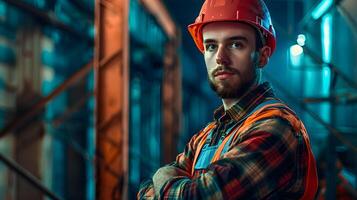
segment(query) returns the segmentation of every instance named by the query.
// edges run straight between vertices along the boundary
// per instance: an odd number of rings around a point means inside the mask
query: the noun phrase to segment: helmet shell
[[[203,4],[200,12],[194,23],[193,23],[188,26],[188,30],[190,33],[196,45],[201,52],[204,52],[202,30],[203,26],[209,23],[216,22],[242,22],[247,23],[251,25],[261,32],[266,41],[266,45],[271,48],[271,53],[273,53],[275,49],[276,45],[276,36],[274,28],[271,19],[269,11],[263,0],[206,0]]]

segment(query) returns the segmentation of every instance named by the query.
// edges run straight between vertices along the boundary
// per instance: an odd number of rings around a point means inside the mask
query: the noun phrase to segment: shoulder
[[[300,131],[303,127],[302,123],[293,110],[289,108],[286,104],[280,103],[275,103],[266,105],[253,113],[242,123],[238,130],[238,137],[235,139],[242,140],[259,135],[269,136],[273,137],[277,139],[288,140],[296,140],[299,135],[300,135]]]
[[[243,139],[247,137],[250,137],[259,135],[263,135],[282,139],[285,138],[290,140],[293,139],[296,134],[290,122],[284,118],[278,117],[273,117],[269,118],[265,118],[260,120],[258,120],[250,124],[239,131],[239,138]]]
[[[291,128],[295,132],[299,132],[304,127],[301,121],[294,111],[285,103],[280,102],[278,103],[268,104],[262,107],[251,114],[243,123],[241,129],[244,130],[251,128],[267,129],[268,130],[274,128],[278,129],[285,128]]]

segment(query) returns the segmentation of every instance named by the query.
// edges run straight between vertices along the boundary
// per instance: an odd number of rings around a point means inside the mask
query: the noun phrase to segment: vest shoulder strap
[[[195,166],[198,159],[198,157],[208,136],[210,131],[215,127],[215,123],[213,122],[212,122],[208,124],[198,135],[195,142],[196,149],[194,153],[194,157],[192,165],[191,174],[192,176],[194,172],[194,166]]]

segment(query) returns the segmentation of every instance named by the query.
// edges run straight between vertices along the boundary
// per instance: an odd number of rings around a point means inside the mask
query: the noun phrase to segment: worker
[[[179,154],[174,162],[158,169],[151,179],[141,184],[136,198],[141,199],[299,199],[308,200],[313,199],[317,190],[317,176],[315,160],[311,150],[308,134],[302,123],[290,107],[275,96],[269,83],[261,81],[261,70],[268,62],[276,46],[276,36],[269,12],[263,0],[206,0],[203,4],[200,12],[194,23],[187,27],[197,47],[203,54],[208,74],[209,83],[211,87],[222,100],[222,105],[213,114],[214,120],[199,132],[193,136],[186,146],[183,153]]]

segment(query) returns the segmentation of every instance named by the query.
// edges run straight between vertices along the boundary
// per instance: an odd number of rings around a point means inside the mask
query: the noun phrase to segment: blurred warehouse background
[[[177,153],[183,151],[185,143],[212,119],[212,112],[221,102],[209,88],[203,58],[195,46],[186,29],[187,25],[194,21],[204,0],[0,0],[0,199],[134,199],[140,182],[151,176],[159,166],[173,161]],[[357,0],[266,0],[277,32],[277,49],[264,71],[264,78],[272,83],[277,94],[293,108],[303,120],[309,132],[314,153],[318,161],[321,191],[318,199],[357,199]]]

